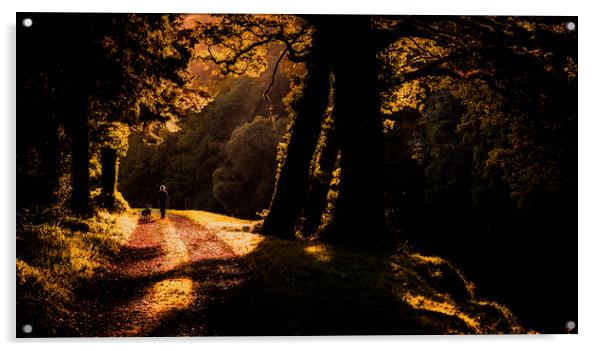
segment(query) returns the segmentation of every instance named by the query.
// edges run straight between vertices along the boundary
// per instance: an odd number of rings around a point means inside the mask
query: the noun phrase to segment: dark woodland
[[[17,13],[17,336],[139,336],[574,333],[577,313],[577,17],[302,15],[209,15]],[[157,193],[163,184],[169,193],[167,219],[159,219]],[[140,217],[142,207],[151,206],[150,220]],[[24,18],[32,18],[33,26],[20,25]]]

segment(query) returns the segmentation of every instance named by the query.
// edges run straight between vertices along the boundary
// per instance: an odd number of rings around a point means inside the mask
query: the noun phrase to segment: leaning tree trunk
[[[389,239],[385,223],[383,177],[383,137],[377,76],[378,70],[377,51],[370,37],[370,16],[365,16],[340,17],[331,23],[331,36],[329,41],[333,60],[333,71],[335,75],[335,102],[340,140],[340,160],[341,172],[339,186],[339,193],[335,208],[332,225],[335,237],[350,243],[379,243]]]
[[[329,64],[316,54],[313,61],[308,64],[306,79],[302,97],[292,126],[290,138],[285,159],[281,167],[270,208],[264,222],[262,232],[266,234],[291,239],[295,238],[295,226],[302,207],[308,182],[310,165],[318,140],[325,110],[327,106],[329,93]],[[320,45],[318,37],[315,42],[315,49],[319,50]]]
[[[104,208],[110,211],[115,210],[115,204],[116,200],[115,198],[117,181],[118,161],[117,150],[109,147],[104,147],[101,151],[101,171],[102,169],[101,178],[102,204]]]
[[[328,202],[327,197],[331,181],[333,177],[333,173],[339,151],[339,143],[337,139],[336,124],[336,112],[334,109],[330,117],[331,123],[325,126],[324,141],[318,157],[317,168],[311,180],[309,191],[303,213],[304,220],[303,227],[303,233],[310,235],[316,232],[321,223],[322,216],[326,209]]]

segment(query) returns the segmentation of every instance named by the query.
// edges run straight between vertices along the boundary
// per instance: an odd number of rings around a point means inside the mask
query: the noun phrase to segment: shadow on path
[[[452,280],[431,279],[433,266],[405,256],[403,266],[395,268],[386,260],[374,256],[370,253],[355,253],[329,246],[270,239],[265,239],[247,256],[237,256],[215,233],[184,217],[172,215],[167,219],[138,226],[115,261],[115,269],[78,292],[82,303],[80,336],[215,336],[296,335],[371,335],[434,334],[488,332],[509,332],[511,327],[500,312],[488,305],[472,304],[463,283],[455,284],[460,287],[451,293],[449,287],[456,277],[450,272]],[[458,310],[434,299],[452,294],[462,303],[462,308],[470,305],[471,311]],[[399,290],[399,274],[396,270],[407,270],[403,276],[409,287]],[[483,325],[488,317],[499,322],[479,330],[482,316]],[[406,292],[413,292],[406,300]],[[445,283],[443,289],[437,285]]]

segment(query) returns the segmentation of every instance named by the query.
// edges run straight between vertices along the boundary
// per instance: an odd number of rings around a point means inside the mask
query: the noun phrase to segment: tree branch
[[[254,42],[245,48],[244,48],[239,51],[237,51],[235,55],[231,57],[216,61],[213,62],[219,65],[219,64],[223,64],[232,65],[236,64],[236,63],[240,57],[247,53],[248,53],[255,48],[268,43],[272,40],[268,39],[265,39],[267,40],[257,41],[259,42]]]
[[[414,44],[418,49],[429,54],[429,56],[434,57],[440,58],[442,56],[434,54],[430,51],[425,49],[417,43],[415,39],[414,38],[410,36],[411,37],[408,37]]]
[[[276,131],[275,118],[273,112],[273,106],[272,101],[269,96],[269,92],[274,84],[277,70],[281,61],[288,50],[288,48],[283,49],[276,62],[273,70],[270,83],[266,89],[262,94],[266,102],[266,108],[270,119],[272,124],[273,131]]]

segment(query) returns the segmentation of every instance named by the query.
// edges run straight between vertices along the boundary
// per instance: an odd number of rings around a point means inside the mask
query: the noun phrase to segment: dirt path
[[[202,226],[182,216],[170,215],[165,219],[157,219],[140,223],[127,241],[112,270],[101,280],[87,287],[83,293],[82,326],[81,335],[96,336],[186,336],[223,334],[215,326],[224,324],[215,322],[220,309],[215,307],[224,305],[228,290],[239,286],[247,279],[245,265],[233,251],[214,234]]]

